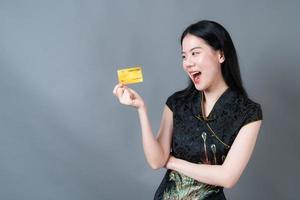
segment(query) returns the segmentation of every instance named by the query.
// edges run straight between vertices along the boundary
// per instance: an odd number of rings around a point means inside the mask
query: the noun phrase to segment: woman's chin
[[[199,91],[200,91],[204,90],[204,87],[200,84],[196,84],[194,83],[195,88]]]

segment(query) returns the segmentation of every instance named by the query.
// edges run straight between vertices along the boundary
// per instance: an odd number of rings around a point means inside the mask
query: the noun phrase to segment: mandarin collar
[[[203,91],[199,91],[194,94],[194,96],[191,107],[192,113],[196,118],[200,120],[205,122],[209,122],[214,120],[218,118],[223,106],[224,105],[232,100],[232,98],[235,93],[232,89],[228,87],[221,95],[217,100],[214,105],[206,120],[202,114],[201,101],[202,101]]]

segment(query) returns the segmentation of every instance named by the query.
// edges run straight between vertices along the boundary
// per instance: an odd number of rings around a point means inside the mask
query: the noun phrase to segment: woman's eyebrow
[[[194,47],[188,51],[192,51],[199,48],[201,49],[203,47],[198,46],[196,47]],[[182,52],[182,54],[186,52],[182,51],[181,54]]]

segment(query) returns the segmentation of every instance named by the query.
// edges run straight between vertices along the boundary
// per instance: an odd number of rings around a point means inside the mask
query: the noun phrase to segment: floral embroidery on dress
[[[174,171],[172,171],[169,175],[169,180],[175,182],[175,186],[170,188],[170,189],[165,191],[163,197],[164,200],[179,200],[183,199],[188,200],[202,200],[210,194],[219,192],[219,187],[202,183],[195,180],[178,172]]]
[[[169,181],[173,181],[175,184],[170,188],[165,191],[164,190],[163,199],[166,200],[179,200],[183,199],[188,200],[203,200],[209,195],[212,193],[218,193],[220,189],[218,186],[211,185],[203,183],[200,182],[179,172],[172,170],[169,175]],[[217,151],[215,143],[211,145],[210,148],[213,154],[213,162],[209,160],[207,150],[207,145],[206,140],[207,136],[206,132],[203,132],[201,136],[203,141],[204,154],[204,159],[199,163],[206,164],[217,164],[216,153]]]

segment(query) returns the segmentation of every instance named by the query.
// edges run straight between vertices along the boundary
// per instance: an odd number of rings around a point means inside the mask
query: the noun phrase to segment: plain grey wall
[[[144,82],[131,87],[140,93],[146,101],[153,130],[158,131],[163,106],[168,96],[174,92],[186,86],[187,80],[181,66],[179,36],[187,25],[202,19],[215,20],[223,24],[230,33],[237,49],[240,61],[243,81],[251,97],[262,105],[264,117],[263,125],[255,150],[248,166],[235,188],[225,191],[229,199],[274,199],[299,199],[298,184],[300,163],[299,150],[299,104],[300,100],[299,37],[300,33],[299,20],[300,1],[277,1],[271,0],[239,1],[228,0],[224,1],[206,0],[183,1],[177,0],[158,1],[66,0],[0,0],[0,196],[1,200],[46,200],[151,199],[166,170],[153,171],[146,163],[142,149],[140,128],[137,112],[132,108],[121,106],[111,91],[117,82],[116,69],[130,65],[142,65],[144,74]]]

